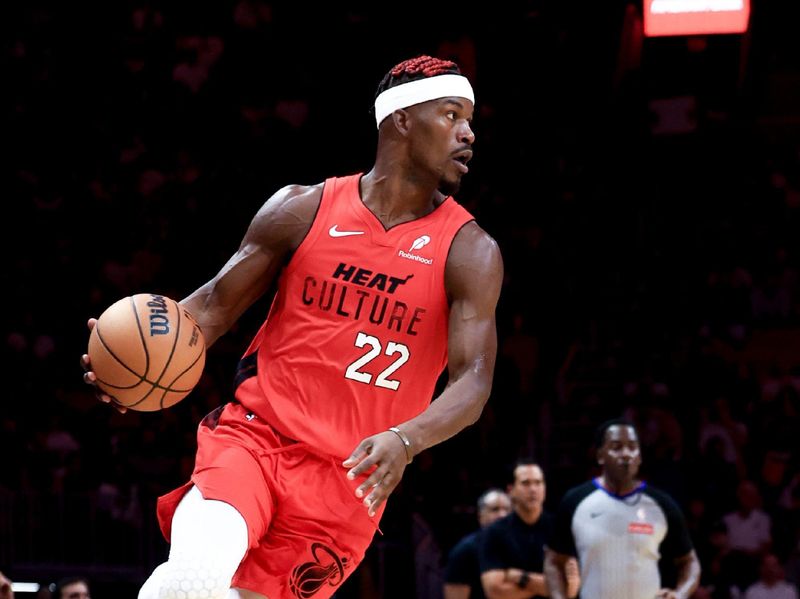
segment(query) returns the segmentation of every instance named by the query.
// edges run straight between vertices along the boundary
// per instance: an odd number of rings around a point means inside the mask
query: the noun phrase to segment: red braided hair
[[[461,74],[459,67],[455,62],[437,58],[426,55],[422,55],[399,63],[386,74],[377,89],[376,96],[386,90],[403,83],[444,74]]]

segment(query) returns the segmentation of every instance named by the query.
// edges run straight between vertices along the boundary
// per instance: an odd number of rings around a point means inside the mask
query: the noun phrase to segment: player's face
[[[543,503],[545,499],[546,489],[543,472],[539,466],[533,465],[523,465],[517,467],[514,472],[514,482],[510,494],[516,505],[524,510],[531,510],[538,509]]]
[[[599,454],[599,461],[607,475],[614,480],[621,481],[629,481],[635,478],[641,464],[641,454],[639,442],[635,429],[631,426],[621,425],[613,425],[606,430],[604,442]]]
[[[490,494],[486,499],[485,504],[479,516],[480,526],[487,526],[497,520],[509,514],[512,508],[510,498],[504,493],[495,492]]]
[[[412,140],[412,157],[421,169],[432,170],[438,181],[438,189],[446,195],[452,195],[459,189],[461,179],[469,170],[467,164],[472,157],[472,145],[475,139],[471,126],[474,106],[470,100],[454,97],[434,100],[411,107],[409,111],[414,115],[415,126]]]

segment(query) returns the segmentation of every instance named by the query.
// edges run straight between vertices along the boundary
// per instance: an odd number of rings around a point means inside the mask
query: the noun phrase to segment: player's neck
[[[425,216],[435,209],[444,198],[437,190],[435,185],[425,185],[397,174],[395,168],[391,174],[381,174],[381,170],[376,166],[373,170],[362,177],[360,185],[361,200],[364,204],[387,228]]]

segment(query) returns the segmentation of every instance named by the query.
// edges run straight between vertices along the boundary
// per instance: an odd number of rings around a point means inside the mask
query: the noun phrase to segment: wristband
[[[390,426],[388,430],[394,433],[399,437],[403,444],[406,454],[407,459],[407,463],[410,464],[413,458],[411,451],[411,441],[399,428]]]

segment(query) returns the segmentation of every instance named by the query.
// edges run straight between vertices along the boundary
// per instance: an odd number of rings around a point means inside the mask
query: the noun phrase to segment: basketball
[[[188,395],[198,382],[204,368],[206,347],[201,329],[191,315],[174,300],[159,294],[136,294],[117,301],[102,313],[90,335],[88,350],[98,389],[112,397],[118,405],[137,411],[156,411],[172,406]]]

